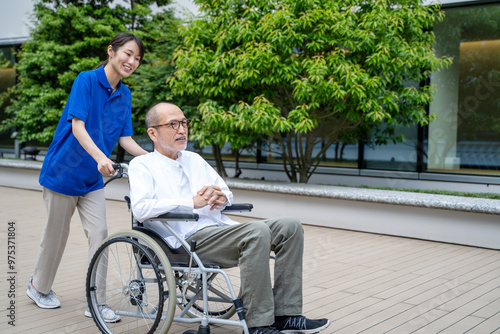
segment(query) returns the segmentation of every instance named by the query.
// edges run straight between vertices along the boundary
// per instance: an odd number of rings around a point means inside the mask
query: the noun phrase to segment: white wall
[[[28,38],[30,33],[29,29],[30,23],[30,17],[33,7],[33,0],[0,0],[0,40],[26,38]]]
[[[267,218],[275,216],[292,216],[300,219],[303,224],[390,235],[489,248],[499,249],[500,226],[498,215],[467,212],[401,205],[396,205],[362,201],[325,198],[278,193],[245,190],[232,188],[233,194],[236,202],[251,203],[255,206],[253,211],[246,215],[258,218]]]
[[[30,34],[30,27],[32,24],[30,16],[33,11],[35,0],[0,0],[0,42],[12,39],[16,40],[20,39],[24,40],[28,38]],[[187,17],[189,13],[196,15],[197,13],[197,7],[192,0],[174,0],[172,5],[179,17]],[[122,0],[118,0],[117,3],[122,2],[127,6],[129,5]]]
[[[242,215],[261,219],[284,215],[297,217],[304,224],[399,236],[496,249],[500,249],[500,227],[499,216],[495,214],[478,213],[394,204],[381,203],[357,200],[340,199],[272,192],[238,189],[232,187],[235,202],[242,203],[253,203],[254,209],[250,213]],[[39,167],[32,164],[23,168],[13,162],[11,166],[5,165],[0,167],[0,186],[38,190],[42,190],[38,183]],[[128,180],[124,178],[111,183],[105,188],[106,198],[116,200],[123,200],[124,195],[128,195]]]

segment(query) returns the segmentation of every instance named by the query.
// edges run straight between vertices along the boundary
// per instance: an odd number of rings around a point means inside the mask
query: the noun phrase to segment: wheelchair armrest
[[[187,220],[198,221],[199,217],[200,216],[196,213],[177,213],[169,212],[158,216],[157,217],[148,219],[149,220],[163,220],[172,221]]]
[[[253,209],[253,205],[248,203],[237,203],[230,206],[228,206],[222,211],[225,212],[249,212]]]
[[[198,221],[199,217],[198,213],[180,213],[170,212],[163,214],[156,217],[147,220],[165,220],[170,221],[187,220]],[[226,207],[222,212],[248,212],[253,209],[253,205],[246,203],[239,203]]]
[[[175,213],[169,212],[164,214],[163,214],[156,217],[147,219],[148,220],[156,220],[173,221],[177,221],[181,220],[188,221],[186,220],[194,221],[198,221],[199,217],[199,215],[195,213]],[[131,201],[129,196],[124,197],[130,211],[131,205]]]
[[[164,214],[163,214],[153,218],[149,218],[148,220],[154,220],[175,221],[198,221],[199,217],[198,213],[181,213],[169,212]],[[248,203],[237,203],[226,207],[222,212],[249,212],[253,209],[253,205]],[[130,208],[130,199],[126,195],[125,199]]]

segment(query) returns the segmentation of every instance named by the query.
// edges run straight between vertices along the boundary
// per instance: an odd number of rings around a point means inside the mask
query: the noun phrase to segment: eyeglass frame
[[[170,126],[173,130],[177,130],[181,127],[181,123],[183,128],[188,129],[190,126],[191,120],[187,119],[185,119],[181,121],[177,120],[174,120],[168,123],[151,126],[149,127],[154,128],[165,126]],[[176,128],[175,126],[174,128],[174,124],[177,124]]]

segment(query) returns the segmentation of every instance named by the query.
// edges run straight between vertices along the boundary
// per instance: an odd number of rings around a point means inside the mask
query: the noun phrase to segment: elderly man
[[[147,132],[154,144],[155,152],[132,159],[129,166],[129,176],[133,214],[140,222],[167,212],[189,210],[199,214],[199,220],[195,222],[171,222],[172,227],[189,242],[194,238],[197,242],[197,252],[202,261],[223,266],[240,265],[242,297],[248,326],[251,334],[306,333],[316,333],[330,325],[328,319],[312,320],[302,316],[302,279],[303,229],[300,222],[291,216],[243,223],[233,221],[221,213],[225,206],[231,204],[233,197],[225,182],[205,160],[197,154],[187,151],[189,121],[178,106],[168,103],[159,103],[151,108],[146,115]],[[146,222],[145,226],[154,230],[164,237],[173,248],[181,246],[160,222]],[[274,275],[274,290],[271,281],[269,255],[272,250],[276,256]]]

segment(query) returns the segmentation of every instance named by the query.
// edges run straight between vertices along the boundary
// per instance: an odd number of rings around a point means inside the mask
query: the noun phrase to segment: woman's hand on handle
[[[98,164],[98,169],[101,174],[105,176],[111,175],[115,173],[114,162],[108,158],[105,158],[97,162]]]

